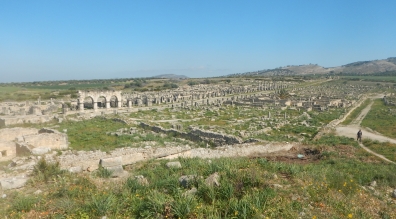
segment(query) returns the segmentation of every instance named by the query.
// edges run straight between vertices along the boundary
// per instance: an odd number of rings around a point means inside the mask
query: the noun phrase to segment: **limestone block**
[[[10,178],[0,179],[0,184],[2,189],[5,190],[15,189],[19,188],[24,187],[28,179],[28,178],[20,176],[18,177]]]
[[[180,162],[178,161],[174,162],[170,162],[166,163],[166,166],[169,168],[174,168],[179,169],[177,168],[182,168],[182,166]]]
[[[219,184],[220,179],[220,175],[216,172],[212,174],[205,179],[205,183],[209,186],[220,186],[220,182]]]
[[[67,149],[68,147],[68,139],[66,134],[62,133],[41,133],[43,134],[28,135],[24,136],[24,141],[29,144],[32,148],[41,147],[46,147],[52,149]]]
[[[197,179],[197,176],[195,175],[182,175],[184,176],[179,177],[178,182],[179,180],[180,185],[184,187],[184,188],[188,188],[191,184],[193,182]]]
[[[118,177],[123,175],[124,174],[124,170],[122,166],[113,166],[109,167],[104,167],[111,172],[111,177]]]
[[[14,142],[6,141],[1,141],[0,139],[0,160],[9,160],[15,157],[16,155],[16,144]]]
[[[38,148],[33,148],[31,151],[32,154],[37,155],[42,155],[50,152],[51,150],[50,148],[44,147],[36,147]]]
[[[78,173],[83,172],[83,170],[82,166],[77,166],[73,167],[71,167],[67,170],[71,173]]]
[[[198,191],[197,188],[194,187],[184,193],[182,194],[187,197],[188,196],[194,196],[197,192]]]
[[[145,155],[142,153],[134,153],[132,154],[127,154],[122,156],[122,165],[128,165],[133,164],[137,162],[142,161],[146,159]]]
[[[31,148],[26,143],[22,142],[17,142],[16,145],[16,156],[27,156],[31,154],[32,152],[31,153]]]
[[[32,128],[22,128],[16,127],[18,128],[10,128],[0,129],[0,139],[3,141],[13,141],[19,136],[29,135],[36,134],[38,133],[38,129]]]
[[[122,158],[120,155],[119,157],[115,157],[105,158],[100,159],[100,160],[99,164],[103,167],[121,166],[122,166],[123,162],[122,164]]]

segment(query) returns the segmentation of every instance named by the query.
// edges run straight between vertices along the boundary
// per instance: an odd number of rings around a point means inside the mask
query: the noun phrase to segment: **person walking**
[[[361,143],[362,139],[362,132],[360,128],[357,134],[357,141],[360,141]]]

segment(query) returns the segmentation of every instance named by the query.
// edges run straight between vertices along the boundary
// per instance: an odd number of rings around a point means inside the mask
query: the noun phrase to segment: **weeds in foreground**
[[[368,139],[364,139],[363,142],[364,145],[377,153],[378,153],[384,156],[390,160],[396,162],[396,144],[393,144],[389,142],[383,142],[375,141]]]
[[[384,202],[385,191],[396,186],[395,166],[382,163],[365,163],[357,159],[341,156],[334,152],[329,152],[318,162],[304,165],[269,161],[263,158],[223,158],[208,160],[193,158],[179,158],[183,168],[177,169],[166,168],[166,160],[152,160],[134,170],[133,175],[143,175],[149,183],[142,184],[133,176],[121,183],[116,184],[105,181],[104,185],[96,186],[95,178],[84,177],[67,174],[60,175],[49,181],[45,192],[37,195],[10,195],[13,204],[7,207],[4,200],[0,200],[1,211],[9,218],[28,218],[34,210],[39,215],[49,215],[53,218],[62,218],[61,214],[71,218],[96,218],[104,216],[111,218],[267,218],[296,218],[302,215],[306,218],[348,218],[350,214],[355,218],[366,218],[395,217],[396,207],[390,202]],[[218,187],[205,184],[205,179],[216,171],[220,177]],[[181,175],[193,175],[198,177],[186,186],[181,185],[178,180]],[[369,185],[373,180],[377,181],[376,195],[362,187]],[[334,150],[335,146],[322,146],[322,154],[327,148]],[[342,145],[355,150],[360,149],[350,145]]]
[[[105,168],[101,166],[100,166],[96,173],[96,176],[102,178],[109,178],[111,177],[113,173],[112,171]]]
[[[61,171],[59,162],[51,163],[47,162],[44,158],[41,158],[37,163],[33,170],[33,180],[36,181],[40,181],[47,182],[54,177],[55,177],[64,173],[65,171],[62,170]]]

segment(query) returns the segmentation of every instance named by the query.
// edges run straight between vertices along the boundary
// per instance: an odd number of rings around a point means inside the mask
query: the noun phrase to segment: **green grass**
[[[101,117],[95,117],[94,119],[81,121],[77,122],[64,122],[60,124],[59,130],[67,129],[68,138],[70,143],[70,148],[77,150],[93,150],[98,149],[103,151],[107,151],[121,146],[125,143],[130,142],[134,136],[127,137],[123,136],[119,137],[106,134],[106,132],[114,132],[122,128],[128,128],[125,124]]]
[[[384,195],[389,187],[396,187],[396,166],[383,163],[366,163],[352,157],[346,157],[332,153],[329,153],[316,163],[300,164],[274,162],[261,158],[222,158],[209,160],[194,158],[178,158],[182,165],[181,169],[170,169],[165,166],[167,160],[154,160],[143,163],[133,168],[131,175],[143,175],[148,181],[149,185],[141,185],[133,176],[122,182],[113,183],[109,181],[104,184],[95,183],[92,177],[63,173],[59,173],[56,180],[48,181],[41,195],[10,195],[10,200],[0,200],[0,212],[10,218],[27,218],[35,213],[43,218],[65,218],[61,215],[71,218],[97,218],[105,215],[109,218],[269,218],[298,218],[303,211],[306,218],[346,218],[351,215],[355,218],[381,218],[381,215],[395,217],[396,206],[385,202],[377,195],[373,195],[371,191],[361,189],[375,179],[378,185],[377,190]],[[207,186],[204,179],[216,172],[220,175],[219,186]],[[178,180],[181,175],[197,175],[196,180],[191,181],[186,188],[179,184]],[[342,150],[362,150],[350,145],[344,145]],[[195,194],[185,195],[193,186],[198,190]],[[321,146],[324,153],[334,147]]]
[[[385,82],[396,82],[396,80],[394,76],[366,76],[360,75],[362,76],[344,76],[340,77],[343,78],[351,80],[359,80],[368,81]]]
[[[349,115],[341,124],[346,125],[350,124],[350,123],[360,115],[361,111],[369,105],[371,101],[370,99],[366,99],[363,103],[352,112]]]
[[[396,162],[396,144],[393,144],[389,142],[385,142],[373,141],[369,139],[364,139],[363,142],[364,145],[369,148],[373,151],[380,154],[384,156],[390,160]]]
[[[363,120],[361,124],[361,126],[368,127],[384,135],[392,138],[396,138],[396,106],[386,106],[381,99],[376,99],[373,104],[370,111],[369,112]]]
[[[67,130],[68,139],[70,143],[69,147],[75,150],[94,150],[109,151],[116,148],[127,147],[138,147],[142,145],[140,143],[151,141],[156,142],[158,146],[164,146],[166,142],[174,142],[179,143],[183,141],[172,136],[162,136],[154,132],[142,133],[144,130],[137,127],[141,131],[133,134],[117,136],[105,133],[113,133],[122,128],[130,129],[130,126],[112,119],[103,117],[96,117],[92,119],[81,121],[67,121],[60,124],[58,130],[61,131],[65,129]]]

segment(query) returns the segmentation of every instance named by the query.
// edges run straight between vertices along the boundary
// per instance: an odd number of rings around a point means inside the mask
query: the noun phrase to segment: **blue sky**
[[[396,56],[396,1],[334,0],[243,1],[223,0],[178,1],[174,0],[142,1],[58,0],[36,1],[0,0],[0,82],[46,81],[52,80],[95,79],[147,77],[162,74],[181,74],[191,77],[208,77],[294,65],[314,63],[326,67],[338,66],[352,62],[387,58]]]

